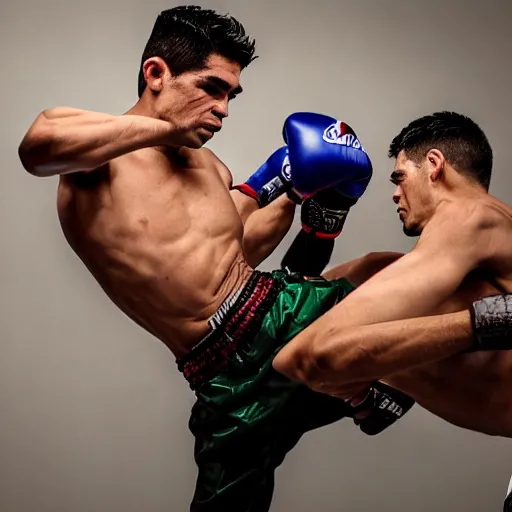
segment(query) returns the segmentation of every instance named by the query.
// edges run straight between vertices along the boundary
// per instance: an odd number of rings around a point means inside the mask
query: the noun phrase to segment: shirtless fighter
[[[268,274],[253,270],[279,242],[293,220],[295,201],[299,203],[322,190],[335,187],[352,206],[364,192],[373,172],[370,161],[351,127],[328,116],[310,113],[291,114],[285,121],[282,134],[285,142],[246,182],[230,190],[232,178],[227,168],[208,149],[201,148],[221,127],[228,114],[228,101],[241,92],[239,73],[254,59],[254,45],[237,20],[195,7],[179,7],[162,12],[157,19],[142,58],[139,82],[139,100],[126,115],[117,116],[63,107],[48,109],[39,115],[20,144],[19,155],[26,170],[39,177],[59,175],[58,213],[67,241],[111,299],[123,312],[169,347],[197,397],[189,424],[195,439],[195,459],[199,469],[191,511],[267,511],[272,500],[274,471],[304,432],[338,420],[350,412],[344,401],[313,391],[276,373],[271,366],[275,352],[309,323],[345,296],[349,288],[346,280],[307,280],[280,270]],[[397,418],[384,414],[378,428],[383,429]]]
[[[375,379],[382,379],[411,396],[421,405],[438,416],[456,425],[491,435],[512,436],[512,295],[505,292],[512,292],[512,208],[488,193],[492,166],[492,151],[484,132],[470,119],[457,113],[441,112],[414,120],[396,136],[390,147],[390,156],[397,159],[391,178],[396,187],[394,198],[406,235],[420,237],[411,253],[396,256],[395,261],[372,277],[285,346],[274,359],[274,365],[280,372],[321,392],[347,399],[352,398],[358,386],[362,392],[355,400],[373,398],[366,388]]]

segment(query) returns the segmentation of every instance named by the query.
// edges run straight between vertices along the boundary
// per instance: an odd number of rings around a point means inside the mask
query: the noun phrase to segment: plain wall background
[[[60,231],[55,209],[56,179],[37,179],[24,173],[17,157],[17,146],[33,118],[44,108],[63,104],[121,115],[135,102],[140,55],[158,12],[178,4],[161,0],[113,0],[61,1],[12,0],[0,8],[0,51],[2,56],[0,214],[1,243],[0,260],[0,508],[1,512],[186,512],[195,481],[191,436],[187,429],[188,414],[194,399],[167,349],[116,310],[68,247]],[[352,124],[372,158],[375,172],[367,193],[350,214],[332,261],[338,263],[372,250],[408,250],[415,240],[404,237],[391,198],[393,188],[388,179],[393,163],[386,157],[389,140],[414,117],[444,109],[461,111],[479,122],[489,137],[496,156],[491,193],[508,202],[512,201],[510,154],[512,15],[511,1],[417,0],[271,0],[216,0],[200,4],[236,15],[257,40],[259,58],[242,75],[243,95],[232,104],[230,119],[209,145],[232,170],[236,181],[244,180],[280,144],[283,118],[295,110],[312,110],[333,115]],[[456,428],[415,407],[402,421],[378,437],[368,439],[348,420],[307,435],[278,470],[273,512],[404,511],[499,512],[512,468],[512,440],[494,438]],[[298,221],[282,245],[262,268],[276,267],[298,228]]]

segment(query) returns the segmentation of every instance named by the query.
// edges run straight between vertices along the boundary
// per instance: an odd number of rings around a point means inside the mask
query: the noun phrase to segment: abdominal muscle
[[[208,332],[208,320],[228,297],[246,282],[252,271],[245,261],[242,248],[243,225],[225,184],[210,161],[197,155],[186,164],[171,166],[167,157],[153,148],[122,157],[111,163],[110,168],[95,171],[96,175],[62,177],[59,189],[58,209],[62,227],[68,242],[96,279],[104,291],[123,312],[138,324],[164,342],[177,357],[184,355]]]

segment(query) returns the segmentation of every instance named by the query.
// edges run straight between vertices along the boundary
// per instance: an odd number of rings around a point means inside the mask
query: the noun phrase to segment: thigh
[[[198,400],[192,410],[189,427],[195,438],[195,460],[198,467],[198,476],[191,510],[195,512],[211,512],[235,510],[239,512],[266,512],[272,499],[274,484],[274,472],[304,433],[345,417],[346,406],[343,401],[318,393],[276,372],[271,365],[276,352],[294,336],[354,289],[344,280],[329,282],[324,279],[303,280],[298,277],[285,276],[283,288],[271,309],[264,316],[256,335],[245,340],[236,351],[228,356],[221,372],[198,390]]]

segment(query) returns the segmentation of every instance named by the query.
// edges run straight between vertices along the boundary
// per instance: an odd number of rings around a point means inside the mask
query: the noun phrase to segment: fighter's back
[[[59,219],[68,242],[115,304],[132,319],[163,341],[177,356],[189,350],[207,331],[207,320],[227,296],[248,278],[251,270],[244,260],[242,247],[243,225],[230,195],[220,161],[207,149],[192,150],[182,149],[177,156],[170,157],[155,147],[129,153],[112,161],[109,165],[91,172],[61,176],[58,195]]]
[[[493,234],[489,239],[489,245],[487,249],[489,255],[486,261],[484,261],[483,268],[490,273],[490,278],[495,286],[502,292],[512,292],[512,208],[507,204],[492,195],[486,195],[481,199],[480,206],[483,210],[482,219],[484,229],[487,223],[492,225]]]

